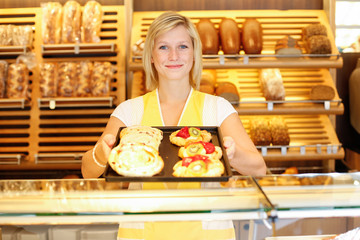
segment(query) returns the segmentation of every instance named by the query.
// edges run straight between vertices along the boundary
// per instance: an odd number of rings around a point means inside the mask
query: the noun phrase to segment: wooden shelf
[[[24,54],[31,51],[31,47],[29,46],[0,46],[0,56],[17,56],[23,54]]]
[[[68,97],[70,98],[39,98],[38,101],[38,107],[41,108],[47,108],[52,109],[59,108],[64,108],[85,107],[113,107],[113,97],[84,97],[74,98]]]
[[[263,52],[259,55],[247,55],[242,51],[237,55],[209,55],[203,56],[203,64],[204,68],[224,69],[225,68],[269,68],[273,67],[282,68],[293,67],[316,68],[341,68],[343,63],[334,41],[334,37],[328,22],[326,14],[323,10],[288,10],[284,11],[276,10],[230,10],[225,12],[223,11],[181,11],[180,13],[191,18],[195,24],[202,18],[210,18],[214,23],[217,29],[221,20],[224,17],[232,18],[237,22],[240,29],[246,18],[255,18],[261,23],[263,30]],[[302,28],[312,23],[323,23],[327,28],[328,36],[331,42],[332,48],[332,53],[328,55],[318,55],[306,54],[303,48],[303,54],[297,57],[292,57],[276,55],[274,49],[276,41],[289,34],[296,39],[303,45],[302,40]],[[163,12],[134,12],[133,17],[133,27],[131,39],[131,46],[140,39],[145,37],[151,22]],[[134,71],[142,69],[141,58],[132,55],[129,60],[129,70]]]
[[[345,154],[341,144],[338,139],[329,118],[325,115],[282,115],[289,129],[290,143],[288,146],[257,146],[258,150],[260,151],[267,162],[274,161],[307,161],[320,160],[339,159],[343,159]],[[248,132],[250,120],[256,116],[240,116],[244,126]],[[262,116],[265,118],[268,116]]]
[[[50,55],[76,55],[81,54],[108,53],[114,53],[117,51],[116,46],[114,43],[107,43],[91,44],[87,44],[83,43],[85,44],[53,44],[41,45],[41,51],[43,56]]]
[[[0,109],[12,108],[13,109],[24,109],[26,105],[27,106],[29,105],[29,101],[27,99],[23,98],[18,98],[20,99],[0,99]]]

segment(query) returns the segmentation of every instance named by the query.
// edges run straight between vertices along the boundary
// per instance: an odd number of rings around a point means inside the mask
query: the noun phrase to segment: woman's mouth
[[[173,64],[169,65],[165,65],[167,68],[172,69],[177,69],[182,67],[184,65],[180,64]]]

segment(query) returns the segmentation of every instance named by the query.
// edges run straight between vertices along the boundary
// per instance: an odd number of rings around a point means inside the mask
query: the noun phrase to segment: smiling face
[[[152,53],[152,61],[158,73],[159,81],[164,80],[178,80],[185,81],[189,82],[189,74],[191,69],[193,65],[194,57],[193,46],[192,41],[187,30],[183,25],[180,25],[162,34],[155,38],[154,47]]]

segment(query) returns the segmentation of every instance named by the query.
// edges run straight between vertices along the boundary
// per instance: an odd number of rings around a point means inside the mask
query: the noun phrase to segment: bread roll
[[[242,33],[242,41],[244,52],[247,54],[260,54],[262,50],[263,46],[262,26],[261,25],[256,19],[250,18],[251,19],[246,19],[244,23],[243,22]]]
[[[228,18],[224,18],[220,23],[219,28],[219,32],[221,43],[222,49],[225,55],[226,54],[237,54],[239,53],[241,44],[240,39],[240,31],[237,24],[234,19]]]
[[[55,63],[42,63],[40,66],[40,91],[41,97],[46,98],[52,97],[56,97],[57,93],[56,81],[57,73],[57,64]]]
[[[62,43],[80,43],[81,39],[81,7],[79,3],[75,1],[67,1],[64,6],[63,9],[62,33]]]
[[[278,40],[276,43],[275,48],[275,53],[281,55],[298,55],[302,54],[301,47],[298,41],[290,36],[287,36],[283,38]]]
[[[201,82],[203,84],[207,84],[215,86],[216,82],[217,74],[215,69],[204,69],[203,71],[202,69]]]
[[[215,87],[213,85],[206,83],[201,83],[199,89],[199,91],[213,95],[215,92]]]
[[[319,23],[315,24],[309,24],[308,26],[304,27],[302,32],[303,34],[303,39],[306,40],[312,36],[319,35],[327,36],[327,30],[325,26],[322,24]]]
[[[323,35],[315,35],[310,37],[309,37],[306,42],[305,46],[307,50],[307,53],[312,54],[331,54],[332,50],[331,47],[331,43],[328,37]]]
[[[284,89],[282,77],[279,69],[275,68],[267,69],[260,69],[260,73],[259,80],[262,91],[266,100],[285,100],[285,89]]]
[[[92,96],[100,97],[103,96],[108,96],[110,91],[110,83],[113,76],[113,70],[112,66],[110,62],[99,62],[95,61],[94,64],[93,72],[91,80],[92,90]]]
[[[75,90],[77,79],[77,63],[73,62],[62,62],[58,64],[58,68],[57,87],[57,96],[60,97],[74,97],[75,95]]]
[[[76,94],[74,94],[78,97],[87,97],[91,96],[91,77],[93,69],[93,63],[89,61],[82,61],[76,66],[78,67],[77,80]]]
[[[222,82],[218,84],[215,91],[217,96],[220,96],[226,99],[230,102],[236,104],[234,103],[239,103],[239,98],[240,100],[239,94],[237,90],[237,88],[233,83],[229,82]]]
[[[278,116],[274,117],[272,117],[269,122],[269,125],[271,133],[272,141],[272,145],[289,145],[290,141],[289,133],[288,132],[288,128],[285,121],[282,117]]]
[[[320,84],[312,87],[310,91],[310,99],[315,100],[330,100],[334,98],[335,96],[335,91],[332,87],[327,85]]]
[[[260,146],[269,146],[271,143],[271,134],[268,122],[268,119],[260,118],[255,118],[250,120],[250,125],[249,134],[251,139],[255,145]]]
[[[41,4],[42,8],[43,19],[42,20],[42,33],[43,43],[46,44],[59,44],[61,41],[61,37],[62,15],[62,7],[60,3],[56,2],[46,2],[48,3],[43,3]]]
[[[29,84],[29,71],[26,65],[22,63],[14,63],[9,65],[6,86],[6,93],[8,98],[28,98],[29,96],[28,90]]]
[[[89,1],[85,4],[82,17],[82,42],[87,43],[98,43],[101,41],[100,36],[101,29],[102,19],[103,14],[101,4],[95,1]]]
[[[8,65],[6,61],[0,61],[0,98],[4,98],[5,97],[5,93],[6,81],[7,71]]]
[[[219,38],[218,33],[214,25],[210,20],[211,19],[200,19],[196,26],[197,29],[202,43],[202,53],[205,54],[218,54],[219,48]]]

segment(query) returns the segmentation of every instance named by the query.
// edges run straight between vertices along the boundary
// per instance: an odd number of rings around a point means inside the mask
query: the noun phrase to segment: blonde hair
[[[165,12],[159,16],[154,20],[150,26],[146,37],[143,54],[143,65],[145,73],[146,79],[146,86],[148,90],[153,90],[158,87],[159,82],[158,78],[158,74],[151,60],[152,58],[152,53],[154,46],[154,42],[157,37],[162,34],[171,30],[180,25],[183,25],[187,30],[192,41],[194,52],[194,63],[189,75],[189,79],[190,85],[197,90],[200,84],[202,69],[202,50],[201,41],[198,33],[194,25],[190,19],[175,12]]]

